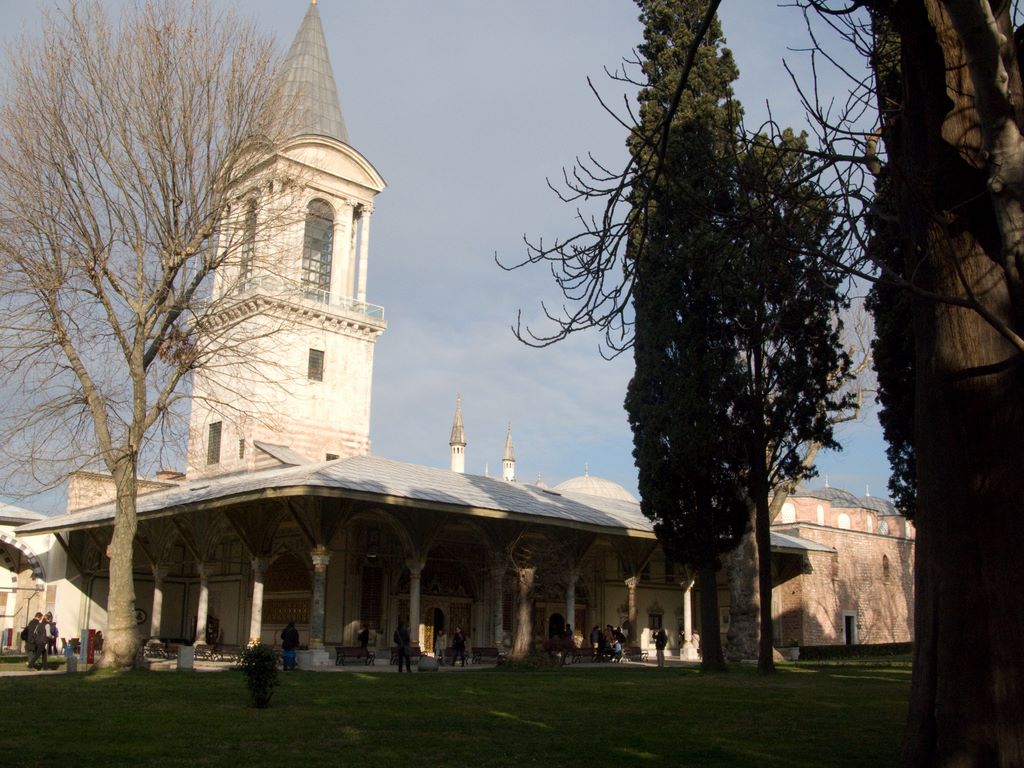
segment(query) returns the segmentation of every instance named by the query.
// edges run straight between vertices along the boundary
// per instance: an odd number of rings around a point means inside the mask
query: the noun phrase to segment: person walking
[[[665,658],[665,648],[668,640],[667,635],[663,627],[658,629],[654,636],[658,668],[664,668]]]
[[[48,632],[48,651],[50,655],[57,655],[57,641],[59,637],[59,629],[54,621],[51,613],[47,611],[45,618],[49,625]]]
[[[461,666],[465,667],[465,657],[466,639],[461,627],[457,627],[452,639],[453,652],[452,667],[461,659]]]
[[[22,638],[25,643],[25,650],[28,657],[28,669],[34,669],[34,665],[35,661],[38,656],[35,651],[35,640],[36,630],[43,617],[41,612],[38,611],[22,632]]]
[[[439,666],[444,666],[445,655],[448,639],[447,635],[444,629],[440,628],[435,635],[434,640],[434,650]]]
[[[403,661],[407,671],[411,673],[410,650],[410,634],[403,621],[399,623],[394,633],[393,640],[397,649],[398,671],[402,673]]]
[[[28,668],[39,669],[46,669],[48,661],[47,653],[48,637],[48,625],[45,618],[41,613],[37,613],[34,622],[34,626],[29,636],[32,647],[32,654],[29,659],[28,664]],[[36,663],[41,657],[41,661],[38,667]]]
[[[282,659],[284,671],[294,671],[296,668],[296,650],[299,645],[299,633],[291,620],[282,631],[281,635],[282,645]]]

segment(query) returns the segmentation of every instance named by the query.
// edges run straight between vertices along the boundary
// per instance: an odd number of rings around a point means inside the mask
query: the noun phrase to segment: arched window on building
[[[848,530],[851,528],[851,521],[850,516],[846,513],[839,513],[837,521],[837,527],[841,529]]]
[[[883,555],[882,560],[882,570],[883,580],[888,581],[891,575],[891,569],[890,562],[887,555]]]
[[[780,515],[780,523],[792,523],[796,521],[796,507],[790,502],[786,502],[783,506]]]
[[[825,514],[823,506],[820,504],[818,504],[816,510],[817,522],[820,526],[825,524]]]
[[[334,216],[332,207],[324,200],[317,199],[311,201],[307,209],[305,224],[302,266],[302,286],[306,297],[329,304],[333,246],[333,230]]]
[[[874,520],[872,515],[869,512],[866,516],[866,528],[867,532],[872,533],[874,532]]]

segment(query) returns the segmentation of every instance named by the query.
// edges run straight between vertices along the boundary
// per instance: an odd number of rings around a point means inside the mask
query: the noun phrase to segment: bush
[[[832,645],[804,646],[800,647],[799,661],[816,661],[837,659],[872,658],[908,655],[912,652],[912,643],[904,643],[867,644],[859,645]]]
[[[277,683],[277,660],[273,649],[260,643],[255,643],[244,649],[240,655],[240,667],[246,677],[247,683],[252,699],[253,706],[257,708],[267,708]]]

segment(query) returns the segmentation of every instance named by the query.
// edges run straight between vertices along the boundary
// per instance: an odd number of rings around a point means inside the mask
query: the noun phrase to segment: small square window
[[[210,424],[208,431],[208,439],[207,462],[208,465],[218,464],[220,460],[221,434],[222,423],[218,421]]]
[[[322,381],[324,370],[324,350],[310,349],[308,359],[308,379],[314,381]]]
[[[325,459],[326,461],[330,461],[338,459],[340,457],[336,454],[331,453],[327,453]]]
[[[244,458],[245,454],[245,440],[241,438],[238,442],[238,458],[240,459]]]

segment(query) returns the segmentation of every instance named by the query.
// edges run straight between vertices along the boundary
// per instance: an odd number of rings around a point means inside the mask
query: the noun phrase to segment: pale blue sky
[[[524,254],[523,237],[552,239],[572,232],[574,211],[549,193],[544,180],[589,151],[614,168],[625,162],[623,129],[606,116],[586,86],[590,75],[609,101],[622,104],[623,87],[603,76],[641,40],[636,8],[629,0],[523,0],[515,3],[474,0],[320,0],[320,9],[352,145],[374,164],[390,186],[378,197],[372,225],[368,301],[385,306],[389,329],[377,344],[371,433],[374,453],[398,460],[445,467],[456,391],[462,393],[467,439],[467,472],[498,474],[507,423],[511,421],[521,480],[555,484],[589,469],[637,493],[631,438],[622,403],[632,364],[630,356],[608,363],[598,355],[599,336],[587,334],[542,351],[526,348],[509,331],[519,307],[527,318],[539,318],[539,301],[559,302],[554,285],[543,267],[507,274],[494,265],[494,253],[509,261]],[[781,59],[802,67],[805,57],[786,48],[806,46],[800,15],[766,0],[724,0],[723,26],[742,73],[736,89],[752,125],[764,118],[766,98],[778,120],[799,127],[801,112]],[[864,423],[844,426],[839,435],[847,450],[821,456],[819,467],[832,486],[884,496],[889,467],[873,412]],[[283,53],[306,11],[307,0],[250,0],[237,5],[275,35]],[[24,24],[32,25],[44,3],[0,0],[1,38],[7,43]]]

